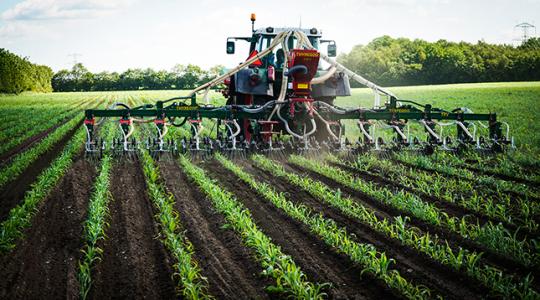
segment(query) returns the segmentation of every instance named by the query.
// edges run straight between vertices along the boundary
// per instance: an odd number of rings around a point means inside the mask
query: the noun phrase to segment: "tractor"
[[[235,54],[236,42],[249,42],[247,59],[218,77],[194,89],[186,96],[157,101],[153,104],[131,107],[124,103],[117,103],[108,109],[90,109],[85,111],[85,124],[88,133],[86,152],[92,154],[100,153],[105,145],[95,139],[94,127],[102,122],[101,118],[117,118],[121,135],[109,146],[121,153],[135,153],[144,143],[133,138],[132,134],[136,123],[154,123],[154,135],[144,146],[157,156],[164,153],[185,153],[209,155],[215,152],[245,155],[249,153],[300,153],[326,151],[354,153],[369,151],[394,151],[409,150],[430,154],[439,149],[456,152],[471,149],[487,152],[499,152],[514,146],[507,123],[498,121],[496,113],[473,113],[470,109],[460,108],[450,111],[398,97],[388,90],[351,71],[334,59],[337,51],[335,41],[322,38],[322,31],[316,28],[282,28],[268,27],[255,29],[255,14],[251,18],[251,37],[227,37],[226,53]],[[351,96],[350,79],[372,89],[374,96],[373,107],[340,107],[338,97]],[[167,128],[171,126],[189,128],[190,136],[177,140],[166,140]],[[209,92],[219,86],[227,102],[217,107],[209,103]],[[351,120],[358,129],[359,137],[352,139],[345,137],[345,120]],[[205,119],[214,122],[215,132],[203,132]],[[444,135],[444,128],[455,127],[455,139]],[[202,95],[203,101],[197,101],[197,94]]]

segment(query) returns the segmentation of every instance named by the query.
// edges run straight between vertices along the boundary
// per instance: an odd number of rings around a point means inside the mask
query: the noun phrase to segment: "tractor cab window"
[[[273,37],[271,36],[260,35],[257,40],[257,42],[255,46],[255,50],[260,53],[261,52],[268,48],[271,44],[273,40]],[[262,60],[263,64],[265,67],[269,65],[275,65],[275,57],[274,53],[270,53],[263,59]]]
[[[258,40],[257,43],[256,50],[259,52],[263,51],[263,50],[268,48],[271,44],[272,43],[273,37],[269,36],[265,36],[261,35]]]
[[[319,49],[319,39],[316,37],[308,37],[308,38],[310,42],[314,48]]]
[[[265,66],[272,65],[279,70],[283,69],[284,59],[285,55],[281,43],[270,53],[263,60],[263,65]],[[260,53],[269,47],[272,43],[274,41],[275,35],[258,35],[255,40],[255,44],[252,47],[252,51],[255,50]],[[297,45],[297,40],[294,36],[290,36],[287,42],[288,49],[294,49]],[[308,37],[312,45],[317,49],[319,48],[319,41],[318,37]]]
[[[256,45],[254,49],[251,50],[256,50],[260,52],[267,48],[271,45],[273,41],[275,36],[270,36],[260,35],[257,39]],[[297,39],[294,37],[290,37],[288,40],[287,45],[289,49],[294,49],[297,45]],[[310,38],[310,40],[313,44],[314,42],[318,44],[316,40],[312,40],[312,38]]]
[[[276,62],[275,67],[280,70],[282,70],[284,66],[285,58],[285,54],[283,49],[282,48],[278,48],[276,52]]]

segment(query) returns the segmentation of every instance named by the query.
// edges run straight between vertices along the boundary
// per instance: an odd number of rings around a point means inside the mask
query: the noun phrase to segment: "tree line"
[[[353,71],[379,84],[388,86],[477,82],[516,81],[531,81],[540,80],[540,38],[531,38],[520,46],[488,44],[482,41],[475,44],[463,42],[456,43],[443,40],[428,42],[420,39],[394,38],[384,36],[375,39],[366,45],[357,45],[348,53],[339,55],[337,60]],[[205,70],[195,65],[177,65],[169,71],[162,70],[156,71],[152,69],[129,69],[123,72],[106,72],[93,73],[81,64],[76,64],[69,70],[64,69],[54,73],[49,67],[33,64],[26,58],[22,58],[4,49],[0,49],[0,93],[19,93],[25,91],[49,92],[53,90],[61,92],[74,91],[154,90],[159,89],[192,89],[220,75],[225,68],[221,65]]]
[[[224,68],[220,65],[213,67],[208,70],[204,70],[198,66],[190,64],[186,66],[182,65],[177,65],[170,71],[161,70],[157,71],[149,68],[145,69],[129,69],[121,73],[104,71],[99,73],[91,73],[84,65],[77,63],[69,70],[61,70],[54,74],[52,81],[52,86],[55,91],[67,92],[76,91],[105,91],[128,90],[154,90],[177,89],[192,89],[211,80],[220,74]]]
[[[17,55],[12,53],[5,49],[0,48],[0,93],[13,93],[17,94],[25,91],[48,92],[52,92],[51,81],[54,73],[50,67],[31,63],[27,58],[22,58]]]
[[[531,81],[540,80],[540,38],[532,38],[519,46],[489,44],[481,41],[475,44],[463,42],[458,43],[441,40],[434,42],[428,42],[420,39],[412,40],[405,38],[392,38],[388,36],[383,36],[375,39],[366,45],[357,45],[347,54],[341,54],[337,60],[353,71],[379,84],[388,86],[405,85],[436,84],[479,82],[514,81]]]

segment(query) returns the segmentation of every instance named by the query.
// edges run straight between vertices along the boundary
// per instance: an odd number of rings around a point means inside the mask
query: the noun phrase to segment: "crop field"
[[[438,299],[540,299],[540,92],[539,82],[472,84],[391,88],[399,97],[450,109],[463,105],[477,112],[497,111],[499,119],[508,123],[518,149],[504,153],[487,155],[470,152],[458,156],[441,150],[430,156],[404,152],[381,155],[374,153],[347,155],[323,153],[306,156],[294,155],[278,158],[255,155],[239,159],[220,154],[198,159],[182,156],[157,159],[143,147],[130,157],[119,156],[106,149],[100,159],[84,157],[84,109],[108,106],[116,101],[137,105],[178,96],[182,91],[141,91],[0,95],[0,286],[0,299],[75,298],[224,299],[283,298],[322,299]],[[371,106],[373,100],[369,90],[355,89],[352,96],[335,103],[341,106]],[[100,124],[97,135],[109,144],[120,134],[117,120]],[[153,123],[136,126],[135,137],[143,141],[150,137]],[[178,140],[190,134],[187,128],[170,128],[167,136]],[[353,122],[347,127],[346,136],[353,140],[359,133]],[[224,103],[219,93],[213,93],[213,103]],[[212,128],[212,120],[207,120],[206,128]]]

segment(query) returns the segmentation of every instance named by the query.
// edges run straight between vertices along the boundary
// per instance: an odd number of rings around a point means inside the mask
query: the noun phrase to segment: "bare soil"
[[[342,299],[391,299],[397,297],[384,283],[365,274],[361,276],[361,268],[353,264],[346,256],[338,254],[310,231],[305,225],[289,217],[268,201],[264,199],[235,176],[215,161],[202,164],[212,178],[216,178],[225,189],[233,193],[249,210],[260,229],[282,248],[283,252],[291,256],[294,260],[307,275],[310,280],[316,282],[328,282],[332,284],[327,292],[331,298]]]
[[[123,161],[114,165],[110,179],[112,199],[109,205],[110,212],[109,226],[106,230],[106,238],[102,246],[103,250],[103,259],[97,265],[93,273],[93,285],[90,293],[92,299],[176,299],[173,277],[172,263],[169,258],[165,248],[158,238],[158,229],[154,221],[151,200],[147,197],[145,179],[138,161]]]
[[[52,192],[42,203],[39,212],[34,216],[32,226],[24,232],[24,236],[13,251],[0,258],[0,299],[41,299],[45,297],[51,299],[77,299],[79,291],[77,278],[78,262],[83,241],[83,223],[87,215],[88,200],[91,194],[92,187],[96,172],[95,167],[84,160],[78,159],[68,171],[57,187]]]
[[[59,141],[50,149],[47,152],[40,156],[32,163],[15,179],[5,185],[3,189],[0,189],[0,222],[6,219],[10,210],[17,206],[24,197],[25,193],[36,180],[43,170],[49,167],[53,160],[56,159],[63,150],[65,146],[75,133],[82,121],[71,130]]]
[[[165,180],[166,188],[174,195],[176,202],[175,207],[179,213],[181,221],[186,230],[186,236],[195,247],[195,257],[201,270],[202,275],[207,278],[209,286],[209,294],[219,299],[262,299],[277,296],[267,294],[265,287],[275,284],[270,280],[261,276],[262,268],[255,259],[255,253],[250,249],[244,246],[240,237],[233,230],[222,228],[226,222],[223,216],[215,211],[211,202],[197,188],[195,183],[191,182],[174,161],[161,161],[160,168],[162,176]]]
[[[244,163],[244,169],[257,178],[272,185],[277,191],[285,194],[293,202],[305,205],[328,218],[335,220],[339,225],[346,228],[351,235],[357,242],[372,244],[380,251],[385,253],[397,262],[392,268],[397,269],[404,277],[409,279],[413,282],[427,286],[433,291],[450,299],[479,298],[489,291],[479,287],[477,282],[465,278],[460,273],[436,262],[427,256],[410,247],[404,246],[397,240],[391,239],[341,212],[337,209],[327,204],[299,188],[289,183],[284,179],[277,177],[250,164]]]
[[[433,235],[435,233],[438,237],[447,241],[452,249],[458,249],[462,247],[472,251],[483,252],[482,259],[486,262],[501,269],[508,273],[525,276],[529,273],[533,274],[535,278],[540,275],[539,271],[533,268],[528,268],[506,256],[501,255],[472,240],[466,239],[454,232],[452,232],[445,228],[428,223],[407,212],[404,212],[383,203],[359,191],[354,190],[335,181],[330,178],[323,176],[304,168],[291,164],[287,164],[288,167],[296,171],[312,178],[320,181],[334,189],[340,189],[343,196],[350,197],[352,200],[357,201],[375,211],[378,216],[391,219],[397,216],[405,216],[409,217],[409,224],[419,229],[424,232],[428,232]],[[535,280],[534,285],[540,284]]]

